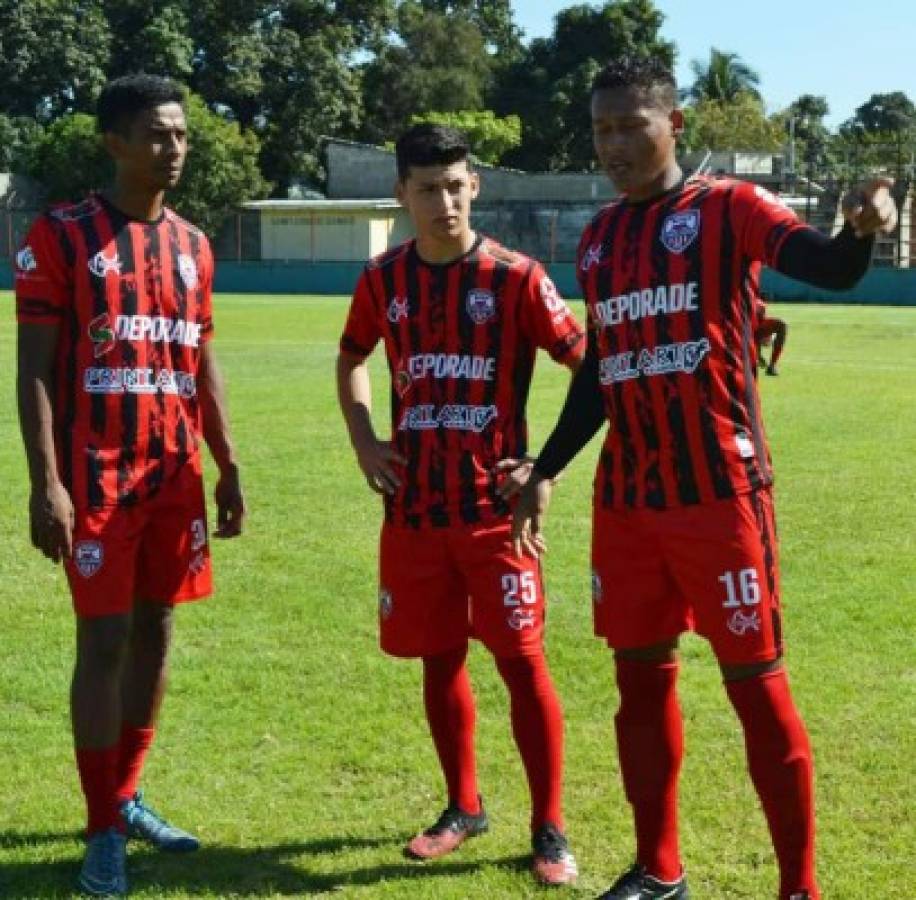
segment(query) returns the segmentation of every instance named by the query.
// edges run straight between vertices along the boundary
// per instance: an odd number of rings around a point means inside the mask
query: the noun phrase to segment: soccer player
[[[460,132],[440,126],[418,125],[397,141],[397,196],[409,214],[417,237],[370,261],[359,280],[340,344],[337,373],[340,404],[360,468],[372,489],[384,495],[385,518],[380,539],[379,619],[382,650],[395,657],[422,657],[425,710],[446,783],[449,803],[437,821],[409,842],[406,855],[424,860],[443,856],[489,827],[477,785],[474,744],[475,705],[465,661],[471,636],[480,639],[491,653],[509,692],[513,733],[528,777],[532,801],[533,874],[541,883],[564,884],[575,879],[575,863],[565,839],[561,799],[563,721],[543,652],[544,592],[538,561],[515,556],[511,542],[511,501],[528,474],[525,404],[538,347],[574,371],[584,351],[585,335],[540,265],[476,233],[470,227],[470,207],[479,190],[478,175],[470,168],[468,142]],[[378,342],[383,342],[391,375],[391,441],[377,438],[370,419],[371,393],[366,360]]]
[[[815,875],[811,753],[806,732],[792,700],[783,661],[777,547],[771,492],[772,473],[754,375],[754,309],[760,263],[823,287],[851,287],[868,268],[874,232],[892,229],[897,214],[884,180],[872,181],[847,209],[848,224],[832,240],[800,223],[792,212],[760,187],[728,179],[684,179],[675,158],[675,141],[684,124],[671,71],[657,59],[620,58],[596,75],[591,96],[593,138],[599,161],[622,195],[598,213],[581,237],[577,268],[590,319],[589,346],[560,416],[517,503],[513,535],[520,546],[534,553],[548,496],[543,488],[609,419],[611,424],[598,463],[594,494],[592,557],[594,628],[614,651],[620,703],[615,722],[622,779],[635,818],[636,862],[602,897],[614,900],[688,897],[678,842],[677,785],[683,750],[681,715],[676,692],[678,636],[690,628],[710,641],[744,732],[749,770],[767,819],[780,868],[780,900],[814,900],[819,896]]]
[[[178,183],[188,146],[182,89],[165,79],[135,74],[107,84],[98,100],[98,129],[116,170],[112,188],[77,203],[53,207],[35,222],[16,258],[19,414],[31,482],[30,515],[32,543],[55,563],[63,560],[76,612],[76,662],[70,698],[78,770],[88,809],[87,850],[78,883],[81,890],[95,896],[126,895],[126,838],[141,837],[164,851],[196,850],[198,839],[164,821],[146,805],[137,787],[164,692],[174,604],[207,596],[211,590],[210,557],[201,474],[200,442],[205,439],[217,465],[218,537],[233,537],[241,532],[244,506],[219,373],[210,345],[213,262],[206,236],[163,205],[164,192]]]
[[[765,366],[766,375],[777,377],[778,373],[777,363],[780,358],[784,348],[788,330],[787,324],[781,319],[767,316],[765,302],[760,300],[757,307],[757,322],[754,332],[754,336],[760,365]],[[769,362],[764,357],[763,348],[772,344]]]

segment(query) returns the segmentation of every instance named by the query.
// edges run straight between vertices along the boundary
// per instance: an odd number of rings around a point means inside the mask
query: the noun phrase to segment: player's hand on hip
[[[845,197],[843,203],[843,215],[853,228],[857,237],[861,238],[880,233],[888,234],[895,229],[898,218],[897,207],[890,190],[894,183],[892,178],[880,177],[869,181]]]
[[[33,490],[30,497],[30,527],[32,544],[51,560],[57,564],[63,558],[68,559],[72,557],[74,520],[74,508],[69,494],[60,482],[48,486],[42,490]]]
[[[506,458],[501,460],[493,467],[492,471],[498,482],[497,493],[505,501],[517,496],[529,479],[533,468],[533,459],[527,456],[522,458]]]
[[[373,438],[356,449],[359,464],[370,488],[374,491],[381,494],[394,494],[401,485],[401,480],[395,468],[397,466],[405,466],[407,462],[406,458],[395,450],[391,443]]]
[[[546,542],[542,532],[542,522],[549,505],[552,487],[552,481],[541,476],[533,469],[530,476],[520,491],[513,515],[512,530],[512,540],[517,556],[528,555],[538,557],[547,551]]]
[[[217,505],[217,527],[214,533],[217,538],[232,538],[241,534],[246,511],[244,499],[240,483],[239,471],[236,466],[230,466],[220,473],[214,492],[214,498]]]

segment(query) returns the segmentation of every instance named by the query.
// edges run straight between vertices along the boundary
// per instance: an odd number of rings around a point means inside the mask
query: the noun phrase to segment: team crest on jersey
[[[382,619],[387,619],[391,616],[393,609],[393,599],[391,594],[386,588],[381,588],[379,592],[379,612]]]
[[[387,319],[393,324],[397,324],[402,318],[405,319],[409,317],[409,301],[407,297],[394,296],[392,299],[387,311]]]
[[[587,272],[593,267],[601,263],[602,255],[602,247],[601,243],[593,243],[587,249],[582,259],[580,266],[581,271]]]
[[[50,211],[51,216],[61,222],[76,221],[80,219],[94,216],[102,209],[101,205],[95,198],[90,198],[80,203],[69,206],[61,207]]]
[[[739,608],[729,618],[727,624],[728,629],[735,635],[740,637],[745,635],[748,631],[760,632],[761,624],[759,613],[755,610],[747,614]]]
[[[106,313],[92,319],[88,325],[88,335],[94,346],[94,357],[98,358],[110,352],[115,347],[115,333],[112,327],[108,314]]]
[[[15,259],[16,265],[19,270],[26,273],[34,271],[37,267],[37,261],[31,246],[26,246],[17,252]]]
[[[87,579],[93,576],[102,566],[104,559],[104,553],[102,543],[92,540],[78,542],[74,547],[73,554],[74,563],[80,575]]]
[[[89,271],[94,275],[100,278],[104,278],[110,273],[120,275],[122,264],[116,249],[112,256],[108,256],[101,250],[91,258],[88,264]]]
[[[194,290],[198,284],[198,271],[196,263],[192,256],[185,254],[179,254],[178,259],[179,274],[187,290]]]
[[[492,318],[496,311],[496,299],[494,294],[491,290],[475,288],[469,291],[466,298],[466,308],[469,315],[476,324],[483,324]]]
[[[594,570],[591,571],[591,581],[592,599],[594,604],[600,604],[603,598],[602,591],[602,584],[599,574]]]
[[[670,252],[679,254],[684,252],[695,240],[699,233],[700,227],[700,210],[692,209],[671,214],[664,221],[661,231],[660,239],[663,244]]]

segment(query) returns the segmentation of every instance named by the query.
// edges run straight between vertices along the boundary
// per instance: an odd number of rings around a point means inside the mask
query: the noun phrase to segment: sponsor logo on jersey
[[[476,324],[483,324],[494,317],[496,310],[496,298],[491,290],[476,288],[468,292],[466,298],[466,308],[469,315]]]
[[[591,583],[592,599],[594,604],[600,604],[603,598],[602,593],[602,583],[599,575],[595,570],[591,570]]]
[[[200,347],[201,324],[181,319],[174,319],[158,316],[135,315],[131,316],[119,315],[115,321],[115,336],[121,340],[162,342],[194,348]]]
[[[87,368],[84,372],[83,387],[86,392],[92,394],[155,394],[159,393],[178,396],[187,399],[196,396],[196,380],[194,374],[166,369],[115,367],[117,368]]]
[[[436,354],[420,354],[409,357],[407,364],[407,371],[412,379],[416,380],[428,377],[440,379],[447,378],[460,378],[476,381],[491,381],[495,378],[496,366],[496,358],[462,354],[452,354],[438,353]]]
[[[104,278],[110,273],[120,275],[122,264],[116,249],[112,256],[107,256],[104,251],[100,250],[89,260],[88,267],[90,272],[97,277]]]
[[[535,612],[517,606],[510,614],[507,618],[507,623],[513,630],[520,631],[526,628],[534,628],[536,623]]]
[[[450,404],[439,407],[432,404],[423,404],[406,408],[399,426],[399,431],[414,430],[420,431],[442,429],[481,433],[497,416],[497,409],[495,405],[481,406],[457,404]]]
[[[178,260],[179,274],[187,290],[194,290],[198,284],[198,271],[196,263],[192,256],[185,254],[178,254]]]
[[[681,254],[694,242],[700,231],[700,210],[692,209],[674,213],[666,217],[663,223],[660,235],[660,239],[664,246],[672,253]]]
[[[82,577],[89,579],[101,568],[104,560],[104,553],[102,544],[94,540],[76,542],[73,551],[73,559],[75,567]]]
[[[94,355],[97,359],[111,351],[115,345],[115,333],[111,326],[109,315],[105,313],[92,319],[88,324],[88,336],[94,347]]]
[[[694,341],[662,345],[640,351],[628,351],[599,359],[599,379],[602,386],[625,381],[644,376],[652,376],[675,373],[693,374],[710,350],[710,344],[708,338],[703,338],[698,341]]]
[[[386,588],[380,588],[378,599],[380,617],[383,619],[389,619],[393,611],[393,599],[391,594]]]
[[[387,312],[387,319],[393,324],[397,324],[401,319],[409,317],[409,302],[407,297],[403,297],[395,296],[389,305]]]
[[[645,318],[688,311],[697,311],[699,301],[699,284],[695,281],[658,286],[615,296],[595,303],[592,314],[599,324],[606,326],[614,326],[626,320],[634,321]]]
[[[745,635],[748,631],[760,632],[761,624],[759,613],[755,610],[747,614],[743,610],[737,609],[729,618],[727,624],[728,629],[735,635],[740,637]]]
[[[581,271],[587,272],[593,267],[600,264],[603,255],[602,251],[603,249],[601,243],[592,243],[586,250],[581,261],[580,266]]]
[[[37,269],[37,261],[31,246],[25,246],[16,253],[15,260],[16,266],[21,272],[28,273]]]

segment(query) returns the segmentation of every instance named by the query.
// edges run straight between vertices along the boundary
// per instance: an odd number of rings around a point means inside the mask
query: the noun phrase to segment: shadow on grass
[[[168,855],[145,849],[133,849],[129,855],[128,874],[133,891],[154,896],[177,891],[190,896],[224,894],[239,897],[255,897],[267,895],[304,896],[387,882],[424,880],[472,873],[488,865],[524,870],[529,861],[523,856],[468,861],[448,860],[429,864],[411,863],[400,856],[401,837],[368,838],[340,836],[261,847],[238,848],[211,846],[189,855]],[[78,869],[78,859],[58,860],[48,862],[5,861],[0,868],[0,896],[14,900],[46,900],[69,897]],[[48,834],[0,832],[0,848],[17,850],[40,844],[57,842],[68,844],[80,835],[72,833]],[[391,848],[383,854],[392,861],[356,866],[342,854],[367,850],[381,850]],[[315,857],[324,857],[318,872]]]

